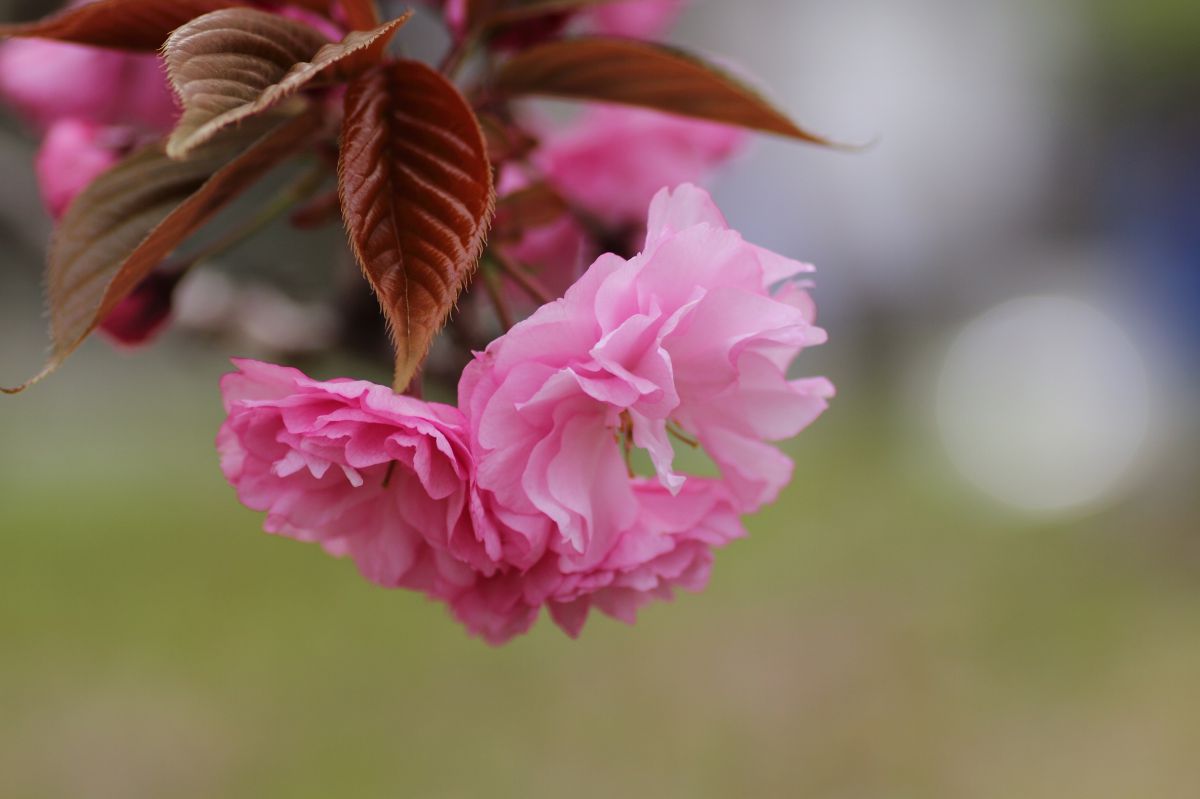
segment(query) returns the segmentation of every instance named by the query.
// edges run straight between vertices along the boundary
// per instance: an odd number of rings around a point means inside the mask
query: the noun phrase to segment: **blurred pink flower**
[[[812,268],[746,243],[725,221],[705,191],[686,185],[653,200],[645,251],[628,262],[614,255],[601,256],[560,301],[545,306],[494,342],[467,367],[459,387],[460,406],[470,421],[479,489],[513,517],[529,522],[548,516],[555,526],[546,546],[559,555],[563,572],[585,571],[601,564],[625,531],[638,523],[638,505],[618,438],[647,451],[663,487],[677,493],[686,478],[674,472],[670,429],[682,439],[693,435],[715,461],[739,512],[752,512],[773,499],[790,477],[791,461],[765,442],[794,436],[824,410],[833,387],[823,379],[789,381],[785,371],[802,348],[824,342],[825,333],[813,324],[811,301],[802,285],[775,286]]]
[[[95,178],[115,164],[120,158],[122,143],[112,129],[78,119],[64,119],[52,124],[44,137],[36,157],[35,166],[39,186],[47,209],[57,221],[77,195],[85,189]]]
[[[13,39],[0,44],[0,96],[37,128],[46,129],[61,119],[72,118],[100,125],[121,125],[151,132],[165,132],[173,126],[178,113],[176,99],[168,87],[165,70],[157,56],[133,54],[66,43],[34,39]]]
[[[534,155],[535,164],[565,197],[603,222],[613,226],[631,225],[644,220],[648,204],[662,187],[703,180],[738,153],[749,136],[741,129],[642,109],[608,105],[592,105],[567,127],[542,131],[542,146]]]
[[[651,39],[661,36],[671,28],[687,5],[687,0],[625,0],[621,2],[602,3],[587,12],[591,28],[599,34]]]
[[[443,17],[448,28],[457,39],[461,39],[467,33],[468,13],[468,0],[442,0],[443,10]]]

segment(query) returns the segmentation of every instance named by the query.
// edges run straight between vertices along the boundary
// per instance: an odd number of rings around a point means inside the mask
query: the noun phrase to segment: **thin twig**
[[[493,250],[489,255],[504,273],[515,282],[533,299],[540,304],[544,305],[553,302],[556,297],[547,289],[522,265],[515,262],[497,250]]]
[[[484,286],[493,305],[502,326],[506,332],[514,326],[514,318],[507,304],[502,295],[502,288],[496,270],[490,267],[490,263],[481,264],[481,269]]]
[[[624,460],[627,470],[628,477],[632,479],[636,477],[633,462],[633,421],[627,409],[621,413],[621,422],[620,433]]]
[[[667,432],[676,438],[686,445],[692,448],[699,448],[700,444],[698,440],[687,434],[677,422],[670,421],[666,426]]]
[[[451,48],[438,66],[438,71],[448,78],[454,78],[460,69],[482,38],[479,31],[471,31]]]

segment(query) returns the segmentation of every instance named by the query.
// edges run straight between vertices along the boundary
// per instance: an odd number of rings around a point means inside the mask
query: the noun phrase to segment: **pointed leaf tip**
[[[353,251],[376,294],[390,327],[396,352],[396,387],[399,392],[408,385],[475,269],[494,208],[494,193],[483,133],[469,104],[448,80],[424,63],[400,60],[368,72],[351,83],[346,96],[339,169],[339,192],[344,220]]]

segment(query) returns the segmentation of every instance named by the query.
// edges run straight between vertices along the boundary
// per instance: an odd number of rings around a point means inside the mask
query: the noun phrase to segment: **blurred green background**
[[[1164,514],[1134,503],[1070,522],[1033,522],[997,511],[964,494],[936,453],[912,450],[880,406],[852,391],[794,446],[798,476],[781,503],[750,522],[751,537],[720,553],[710,590],[649,608],[634,628],[597,616],[573,643],[544,620],[532,634],[498,650],[468,638],[441,608],[413,594],[377,590],[315,548],[258,533],[260,517],[240,508],[219,475],[210,439],[221,418],[213,382],[223,366],[210,355],[126,360],[91,346],[60,379],[5,406],[0,515],[5,547],[0,564],[0,794],[6,797],[653,796],[986,797],[1190,797],[1198,787],[1194,747],[1200,738],[1197,558],[1191,503]]]
[[[844,7],[787,0],[709,1],[691,12],[678,39],[731,54],[776,86],[786,105],[825,131],[883,137],[873,152],[855,158],[764,142],[717,186],[720,200],[751,238],[819,263],[822,312],[832,343],[802,359],[803,372],[831,375],[841,392],[829,413],[791,445],[797,476],[780,503],[749,522],[751,537],[720,553],[709,591],[650,607],[633,628],[596,616],[575,642],[543,620],[532,634],[496,650],[468,638],[440,607],[409,593],[380,591],[313,547],[265,535],[220,477],[212,441],[222,416],[216,384],[230,353],[173,330],[155,350],[130,356],[93,341],[56,377],[0,406],[0,797],[19,799],[542,796],[815,797],[822,799],[1189,799],[1200,795],[1200,557],[1197,447],[1196,233],[1197,66],[1194,3],[1025,3],[853,2]],[[1009,462],[938,412],[959,397],[951,356],[968,321],[1017,297],[1049,293],[1087,300],[1127,333],[1145,373],[1144,425],[1117,454],[1126,461],[1082,499],[1027,503],[994,469]],[[0,273],[0,382],[14,382],[35,367],[41,345],[37,262],[48,225],[34,201],[29,139],[11,122],[0,147],[5,264]],[[980,423],[1027,455],[1026,470],[1046,484],[1100,452],[1053,438],[1064,420],[1027,402],[1016,417],[996,411],[1013,400],[1003,392],[974,408]],[[1044,401],[1080,387],[996,358],[995,372]],[[260,274],[283,271],[309,241],[247,247],[236,266]],[[1095,440],[1123,426],[1131,413],[1097,394]],[[935,79],[946,65],[959,69],[962,92]],[[982,465],[962,466],[963,442],[977,447]],[[1136,379],[1112,372],[1113,397]],[[14,19],[40,4],[4,3]],[[978,139],[992,112],[1007,123]]]

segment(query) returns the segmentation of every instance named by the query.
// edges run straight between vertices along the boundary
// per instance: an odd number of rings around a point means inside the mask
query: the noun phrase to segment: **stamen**
[[[673,420],[667,423],[667,432],[684,444],[694,449],[698,449],[700,445],[699,441],[684,431],[678,423]]]
[[[636,476],[632,461],[633,445],[633,421],[628,411],[622,411],[621,418],[621,426],[618,431],[621,437],[624,459],[626,464],[628,477],[632,479]]]

